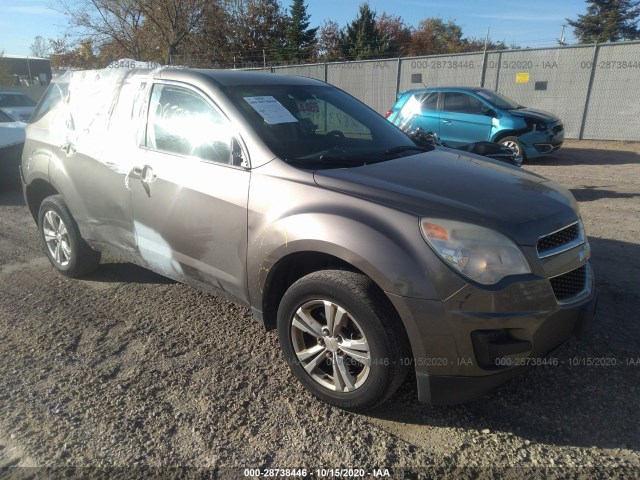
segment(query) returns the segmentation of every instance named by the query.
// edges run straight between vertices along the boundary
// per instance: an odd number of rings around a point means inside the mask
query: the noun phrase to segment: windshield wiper
[[[370,163],[369,159],[354,157],[343,157],[327,155],[322,155],[318,158],[309,159],[307,158],[291,158],[287,159],[287,162],[296,164],[303,168],[315,168],[319,167],[324,168],[337,168],[346,166],[353,167],[365,166]]]
[[[334,156],[330,155],[322,155],[319,157],[319,161],[325,163],[330,162],[334,162],[352,165],[365,165],[368,163],[368,159],[364,158],[356,157]]]
[[[387,157],[399,154],[407,151],[426,152],[433,149],[417,146],[404,145],[390,148],[381,153],[372,153],[364,155],[351,156],[347,156],[326,154],[322,154],[318,157],[312,158],[307,157],[291,158],[287,159],[288,162],[294,162],[302,166],[311,164],[320,165],[327,168],[342,166],[363,166],[384,161],[389,159]]]
[[[383,155],[391,155],[405,152],[406,151],[413,151],[424,152],[431,151],[431,149],[415,145],[414,146],[407,145],[403,146],[399,146],[390,148],[384,151]]]

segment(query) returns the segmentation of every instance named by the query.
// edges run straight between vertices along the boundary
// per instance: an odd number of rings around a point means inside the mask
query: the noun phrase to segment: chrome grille
[[[579,294],[585,290],[587,277],[587,265],[584,265],[576,269],[567,273],[554,277],[549,280],[557,300],[560,301],[566,300]]]
[[[537,247],[538,256],[542,258],[565,251],[583,242],[580,223],[577,222],[553,233],[538,238]]]

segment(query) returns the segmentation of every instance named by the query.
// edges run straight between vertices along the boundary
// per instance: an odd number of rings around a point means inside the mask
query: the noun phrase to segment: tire
[[[39,208],[38,221],[39,234],[47,255],[54,268],[60,273],[71,278],[81,277],[95,270],[100,262],[101,254],[90,247],[81,236],[77,225],[60,195],[54,195],[44,199]]]
[[[513,149],[517,155],[522,157],[523,161],[526,159],[526,155],[522,146],[518,138],[513,136],[508,136],[499,140],[497,143],[506,147]]]
[[[284,295],[279,306],[277,319],[280,344],[286,360],[292,372],[311,393],[324,402],[346,409],[357,411],[373,408],[388,399],[402,384],[409,370],[407,355],[410,351],[408,339],[400,319],[388,304],[384,295],[368,277],[353,272],[336,270],[327,270],[309,274],[292,284]],[[329,331],[332,322],[327,321],[326,308],[330,312],[329,319],[335,319],[333,331]]]

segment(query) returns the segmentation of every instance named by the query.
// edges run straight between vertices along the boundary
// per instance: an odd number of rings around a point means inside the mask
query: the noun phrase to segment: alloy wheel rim
[[[361,327],[352,315],[345,309],[334,302],[322,298],[306,302],[297,309],[291,321],[291,336],[294,352],[300,365],[315,382],[330,390],[338,392],[353,392],[365,383],[370,373],[371,361],[371,354],[368,341]]]
[[[46,245],[51,256],[59,266],[67,266],[71,260],[72,251],[68,232],[66,226],[58,214],[54,210],[49,210],[44,214],[43,231]]]
[[[507,142],[503,142],[502,145],[513,150],[516,155],[518,155],[520,154],[520,150],[519,146],[516,142],[512,141],[505,141]]]

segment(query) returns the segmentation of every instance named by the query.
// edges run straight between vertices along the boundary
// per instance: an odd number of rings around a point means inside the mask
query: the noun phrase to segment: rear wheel
[[[42,203],[39,210],[38,221],[39,233],[49,259],[56,270],[64,275],[75,278],[85,275],[96,269],[100,262],[101,254],[90,247],[81,236],[77,225],[60,195],[55,195],[46,198]]]
[[[511,149],[516,153],[516,155],[521,157],[525,160],[525,155],[524,150],[520,142],[517,137],[512,136],[508,136],[503,138],[499,140],[499,144]]]
[[[359,410],[371,408],[383,402],[394,393],[404,380],[408,371],[406,356],[408,352],[408,342],[400,321],[384,300],[382,292],[364,275],[346,271],[327,270],[310,274],[295,282],[283,296],[278,312],[278,330],[281,347],[292,372],[310,392],[323,401],[346,409]]]

